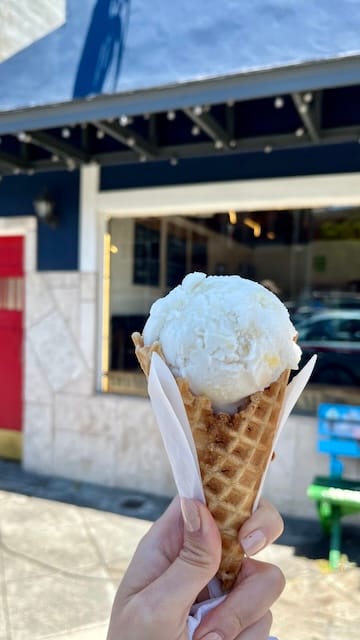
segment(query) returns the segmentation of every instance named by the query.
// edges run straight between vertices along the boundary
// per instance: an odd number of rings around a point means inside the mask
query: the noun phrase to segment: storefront
[[[14,404],[21,419],[0,416],[0,453],[22,458],[25,466],[39,472],[169,494],[174,488],[146,395],[144,380],[136,365],[129,339],[131,330],[141,330],[151,303],[193,270],[244,275],[274,286],[293,314],[310,315],[317,303],[328,307],[336,298],[357,305],[360,275],[360,148],[359,143],[360,53],[356,44],[360,17],[345,19],[345,11],[330,9],[325,1],[318,3],[319,21],[306,16],[300,9],[280,7],[278,2],[234,3],[199,2],[196,8],[185,0],[175,6],[159,2],[151,14],[144,0],[90,0],[53,3],[35,43],[26,42],[19,25],[17,50],[1,48],[0,83],[4,90],[0,97],[0,254],[9,237],[23,257],[13,273],[3,269],[0,255],[0,313],[10,322],[18,354],[12,375],[19,376]],[[359,382],[347,380],[326,393],[356,395]],[[14,278],[25,290],[24,305],[10,287]],[[4,391],[9,372],[5,359],[0,379]],[[304,499],[299,492],[293,505],[298,509]],[[315,435],[308,433],[309,449],[314,448]],[[296,475],[289,481],[294,488],[299,484]],[[19,15],[8,17],[16,27]],[[360,333],[351,329],[352,343]],[[349,12],[354,3],[344,2]],[[26,19],[31,23],[31,5]]]

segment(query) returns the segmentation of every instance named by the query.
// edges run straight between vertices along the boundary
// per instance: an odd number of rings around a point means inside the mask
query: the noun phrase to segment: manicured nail
[[[216,632],[210,632],[201,638],[200,640],[223,640],[223,638]]]
[[[201,524],[200,515],[198,507],[196,503],[192,500],[185,498],[181,498],[181,508],[185,526],[189,532],[195,532],[200,530]]]
[[[260,530],[256,530],[247,536],[241,540],[241,544],[246,555],[250,556],[255,554],[259,551],[264,547],[266,543],[266,539],[264,533]]]

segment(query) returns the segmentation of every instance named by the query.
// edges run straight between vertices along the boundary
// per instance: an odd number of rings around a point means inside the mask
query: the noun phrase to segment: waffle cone
[[[214,413],[209,397],[192,395],[187,379],[176,379],[185,407],[195,443],[207,505],[219,528],[222,542],[222,556],[218,576],[225,591],[230,590],[241,567],[244,554],[238,540],[239,529],[251,514],[268,461],[273,452],[273,446],[282,405],[290,371],[286,369],[279,378],[266,389],[250,396],[247,405],[234,414]],[[135,347],[135,352],[146,377],[149,373],[152,352],[156,352],[163,358],[161,345],[157,342],[148,347],[144,346],[142,336],[136,332],[132,337]]]

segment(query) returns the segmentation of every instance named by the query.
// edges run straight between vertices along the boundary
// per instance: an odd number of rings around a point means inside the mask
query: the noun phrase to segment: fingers
[[[238,636],[236,640],[269,640],[269,634],[271,629],[272,623],[272,615],[269,610],[261,619],[254,624],[249,627]]]
[[[164,607],[175,611],[180,609],[189,610],[199,593],[214,576],[220,564],[221,550],[221,541],[218,529],[208,509],[198,501],[182,499],[182,505],[184,535],[182,547],[173,563],[168,568],[148,589],[148,596],[154,597]]]
[[[151,526],[149,530],[139,543],[130,565],[123,579],[120,587],[123,594],[128,597],[137,593],[164,573],[173,560],[176,558],[183,543],[183,522],[181,514],[179,498],[175,498],[160,518]]]
[[[262,499],[257,509],[244,524],[239,531],[239,541],[245,552],[249,556],[254,555],[266,546],[271,543],[279,537],[283,531],[284,525],[281,515],[270,502]]]
[[[254,635],[242,636],[245,631],[249,634],[251,628],[260,623],[259,621],[268,615],[269,610],[282,591],[285,585],[285,579],[279,568],[270,564],[250,559],[245,559],[235,586],[222,603],[207,614],[195,633],[194,640],[200,640],[211,632],[216,633],[224,640],[234,640],[238,638],[259,639]],[[266,627],[264,620],[264,628]]]

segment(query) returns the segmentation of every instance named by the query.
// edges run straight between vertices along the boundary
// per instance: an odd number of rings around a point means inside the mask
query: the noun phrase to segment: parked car
[[[313,354],[317,354],[317,361],[311,378],[312,382],[351,386],[360,386],[360,310],[346,310],[340,309],[320,312],[305,320],[297,326],[298,334],[298,342],[303,352],[301,363],[302,367]]]
[[[345,309],[349,310],[355,309],[360,311],[360,294],[344,291],[321,292],[315,291],[306,299],[302,300],[301,304],[292,304],[285,303],[288,308],[292,319],[295,325],[313,316],[314,315],[325,311]]]

